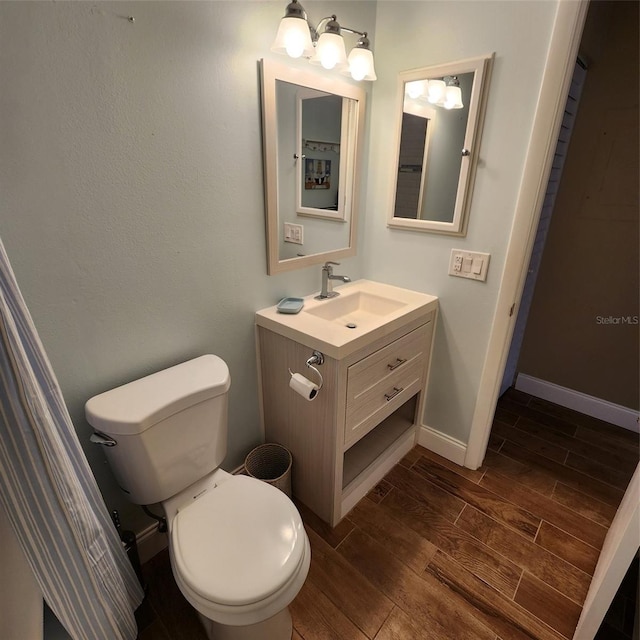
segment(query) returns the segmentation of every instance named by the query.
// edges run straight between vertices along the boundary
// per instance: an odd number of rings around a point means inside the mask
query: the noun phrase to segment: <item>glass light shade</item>
[[[428,92],[427,94],[428,102],[433,104],[442,103],[445,95],[446,86],[444,81],[440,80],[429,80],[428,87]]]
[[[298,58],[302,56],[309,57],[314,54],[314,49],[307,21],[301,18],[295,17],[285,17],[281,19],[276,37],[272,46],[271,50],[278,53],[286,54],[293,58]]]
[[[459,109],[463,108],[462,97],[461,90],[459,86],[447,86],[445,92],[444,104],[443,106],[447,109]]]
[[[416,81],[412,81],[407,83],[405,87],[405,92],[410,98],[415,99],[427,95],[428,87],[428,80],[418,80]]]
[[[377,77],[375,72],[373,55],[371,50],[363,47],[354,47],[351,51],[348,57],[348,63],[349,67],[345,74],[350,74],[353,79],[359,81],[375,81]]]
[[[344,43],[342,36],[335,33],[329,33],[325,32],[320,35],[317,43],[315,55],[310,60],[311,63],[320,64],[326,69],[341,68],[347,64],[347,58]]]

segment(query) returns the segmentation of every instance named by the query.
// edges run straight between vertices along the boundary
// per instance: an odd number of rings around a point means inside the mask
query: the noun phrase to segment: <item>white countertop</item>
[[[298,314],[285,314],[277,312],[277,305],[256,312],[255,323],[260,326],[310,347],[318,349],[328,356],[337,359],[342,358],[371,342],[392,332],[409,322],[436,309],[438,305],[438,297],[390,285],[367,280],[358,280],[333,288],[340,293],[340,297],[318,300],[314,298],[317,293],[304,297],[304,307]],[[355,309],[353,313],[355,328],[348,328],[347,323],[350,318],[348,314],[335,319],[326,319],[313,312],[330,315],[330,306],[335,300],[338,305],[345,305],[346,298],[361,293],[372,300],[391,301],[379,315],[375,313],[367,313],[366,309]],[[350,301],[358,303],[353,297]]]

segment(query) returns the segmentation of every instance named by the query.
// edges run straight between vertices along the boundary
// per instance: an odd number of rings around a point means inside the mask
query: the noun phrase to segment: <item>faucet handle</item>
[[[341,264],[340,263],[333,261],[328,261],[324,264],[323,269],[328,270],[332,270],[332,265],[338,266]]]

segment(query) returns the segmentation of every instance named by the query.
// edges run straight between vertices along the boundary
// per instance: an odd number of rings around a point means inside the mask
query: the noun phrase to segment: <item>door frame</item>
[[[553,160],[553,156],[590,0],[559,0],[520,189],[490,336],[464,461],[465,468],[477,469],[484,459],[517,315],[516,310],[520,303]],[[593,638],[629,565],[640,544],[640,464],[632,479],[606,537],[573,640]]]
[[[565,106],[590,0],[559,0],[546,62],[512,227],[485,360],[479,386],[464,463],[465,468],[476,469],[482,464],[485,455],[504,371],[517,315],[516,311],[521,299],[538,223],[543,204]]]
[[[597,632],[626,573],[640,546],[640,464],[636,469],[606,536],[574,635],[575,640],[593,638]],[[640,613],[636,611],[636,625]]]

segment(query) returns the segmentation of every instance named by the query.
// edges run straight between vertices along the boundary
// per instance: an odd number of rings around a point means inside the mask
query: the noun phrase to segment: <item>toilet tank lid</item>
[[[108,435],[133,435],[141,433],[153,425],[190,406],[226,393],[230,386],[230,375],[226,363],[216,355],[204,355],[139,379],[93,397],[86,402],[85,411],[87,422],[96,429]]]

